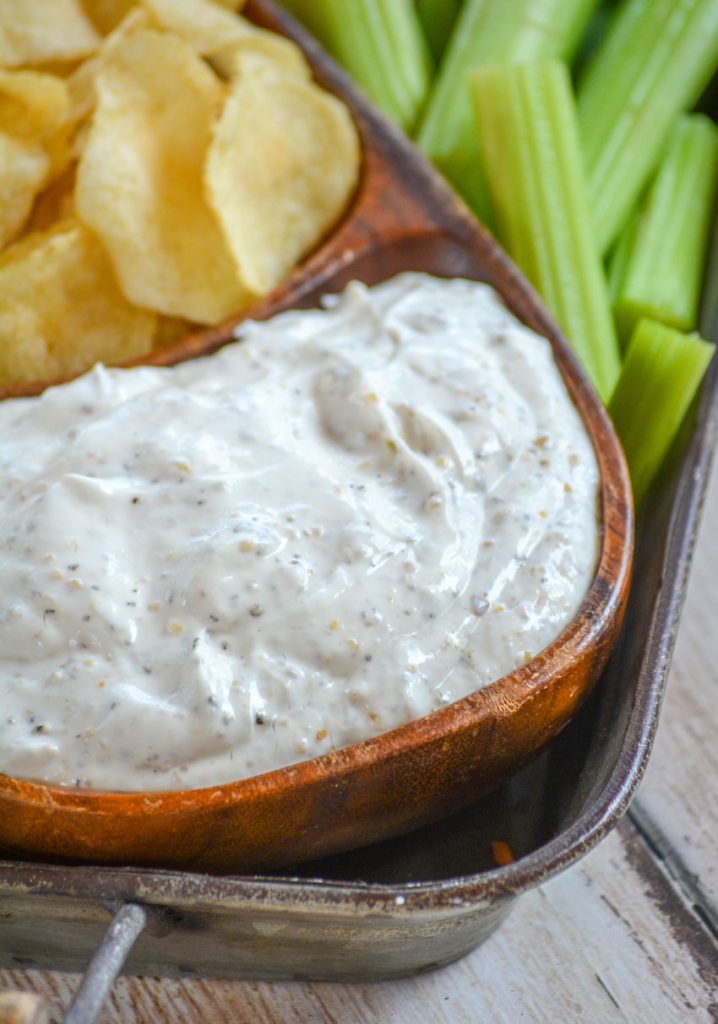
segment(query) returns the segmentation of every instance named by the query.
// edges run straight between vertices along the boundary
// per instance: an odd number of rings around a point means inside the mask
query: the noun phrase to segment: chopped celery
[[[407,131],[411,131],[425,100],[431,78],[432,60],[412,0],[303,0],[290,0],[287,5],[299,19],[305,23],[385,113]]]
[[[590,15],[597,6],[597,0],[464,0],[429,100],[417,137],[418,145],[436,164],[480,216],[487,217],[488,205],[473,117],[468,81],[471,70],[485,65],[534,61],[555,57],[569,59],[577,46]]]
[[[417,9],[422,26],[434,59],[438,62],[442,55],[451,33],[452,28],[459,11],[460,0],[417,0]]]
[[[640,504],[670,448],[698,388],[713,354],[714,346],[695,335],[689,335],[645,318],[639,322],[632,336],[623,369],[609,408],[610,413],[622,442],[629,466],[636,505]]]
[[[587,175],[589,196],[600,251],[609,250],[659,160],[676,115],[693,106],[718,65],[718,0],[627,0],[618,9],[605,39],[589,62],[578,87],[578,108]]]
[[[615,304],[616,319],[621,337],[628,338],[638,320],[646,316],[684,331],[693,330],[697,324],[703,269],[709,238],[710,220],[718,183],[718,127],[703,114],[682,115],[673,130],[668,147],[639,218],[634,240]]]
[[[557,61],[543,63],[484,68],[473,73],[472,81],[480,138],[500,239],[544,299],[564,331],[604,401],[610,397],[619,373],[619,357],[604,271],[595,245],[583,174],[575,109],[567,67]]]

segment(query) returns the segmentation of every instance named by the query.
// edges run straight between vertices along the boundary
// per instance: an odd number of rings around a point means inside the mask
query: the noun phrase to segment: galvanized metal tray
[[[572,864],[612,829],[626,810],[644,772],[654,736],[679,621],[718,425],[718,365],[713,363],[695,409],[647,501],[638,528],[634,583],[623,633],[597,688],[569,726],[538,758],[496,792],[440,823],[399,838],[271,876],[231,877],[198,873],[0,861],[0,965],[83,971],[107,933],[68,1019],[71,1023],[94,1021],[106,991],[127,955],[124,970],[130,973],[264,979],[380,980],[428,970],[457,959],[479,944],[503,920],[517,896]],[[496,868],[491,842],[509,842],[515,862]],[[703,334],[715,337],[715,316],[705,311]],[[311,50],[314,44],[298,29],[294,34]]]

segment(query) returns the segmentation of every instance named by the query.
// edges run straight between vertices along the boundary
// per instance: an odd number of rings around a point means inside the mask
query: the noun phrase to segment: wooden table
[[[382,1024],[386,1022],[519,1024],[593,1022],[600,1024],[708,1024],[718,1022],[718,652],[718,472],[709,493],[662,720],[649,770],[633,807],[618,829],[582,862],[538,890],[520,898],[506,923],[486,944],[455,965],[419,978],[373,985],[231,983],[190,980],[120,979],[102,1020],[103,1024],[230,1024]],[[51,1001],[55,1020],[60,1020],[78,980],[75,975],[0,970],[0,991],[8,986],[43,993]]]

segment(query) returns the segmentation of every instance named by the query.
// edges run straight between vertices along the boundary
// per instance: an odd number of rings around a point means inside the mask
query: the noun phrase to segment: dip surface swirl
[[[547,342],[520,324],[486,285],[408,273],[372,289],[354,283],[322,311],[288,312],[266,323],[241,325],[240,341],[210,357],[167,369],[108,370],[103,367],[39,397],[0,404],[0,573],[0,772],[66,787],[144,791],[202,787],[244,778],[349,745],[422,716],[503,676],[545,648],[573,618],[593,579],[598,550],[598,468],[590,441],[560,377]]]

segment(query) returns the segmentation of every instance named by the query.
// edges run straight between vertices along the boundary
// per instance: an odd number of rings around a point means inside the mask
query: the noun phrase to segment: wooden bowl
[[[351,107],[364,144],[361,186],[343,223],[286,283],[247,314],[262,319],[284,309],[313,306],[324,292],[340,290],[352,277],[373,284],[406,269],[484,280],[496,288],[515,315],[551,342],[563,378],[592,439],[600,469],[600,553],[595,579],[577,615],[552,644],[526,665],[454,704],[383,735],[324,756],[246,780],[198,790],[134,794],[71,790],[37,784],[0,775],[0,848],[11,856],[176,867],[232,872],[281,867],[381,840],[424,824],[467,804],[498,784],[541,750],[565,726],[598,677],[619,631],[627,599],[633,548],[633,518],[630,488],[622,451],[606,414],[565,341],[532,290],[490,236],[480,228],[441,179],[404,138],[371,109],[359,93],[304,32],[267,0],[250,0],[245,11],[257,23],[292,36],[302,45],[320,82],[343,98]],[[144,361],[165,365],[209,353],[231,339],[234,322],[199,332]],[[42,390],[38,387],[12,390],[16,394]]]

